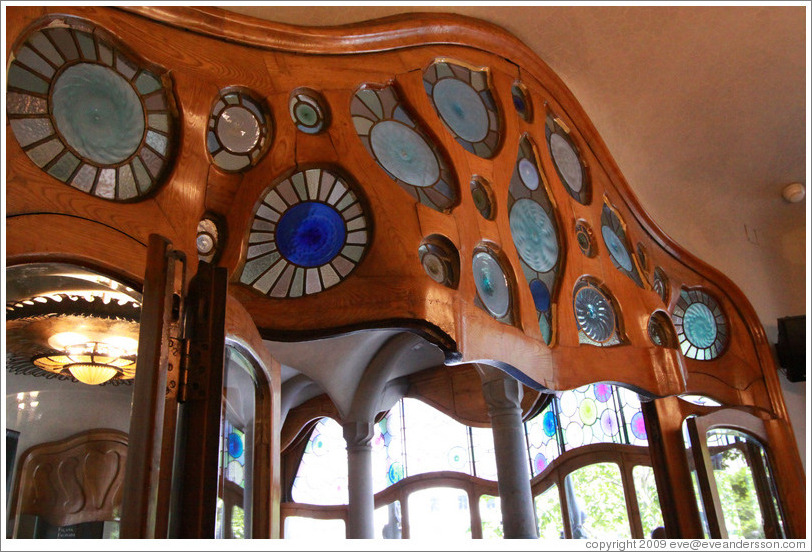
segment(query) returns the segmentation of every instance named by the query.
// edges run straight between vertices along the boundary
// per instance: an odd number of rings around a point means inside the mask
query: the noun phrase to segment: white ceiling
[[[721,6],[438,6],[246,6],[225,8],[234,12],[288,24],[314,26],[347,24],[407,12],[448,12],[479,18],[499,25],[524,42],[563,79],[589,115],[641,203],[655,221],[677,243],[730,277],[749,297],[774,343],[777,317],[804,313],[806,301],[806,229],[809,201],[790,205],[781,199],[781,189],[789,182],[807,183],[807,35],[808,6],[778,7],[771,5],[747,7]]]

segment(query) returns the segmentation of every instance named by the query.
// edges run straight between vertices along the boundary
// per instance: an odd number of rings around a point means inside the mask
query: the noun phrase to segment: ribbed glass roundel
[[[533,269],[539,272],[547,272],[555,266],[558,258],[558,244],[554,226],[544,209],[535,201],[528,199],[519,199],[512,207],[509,218],[512,237],[518,251],[523,260]]]
[[[440,175],[440,168],[436,158],[430,147],[422,136],[404,124],[393,120],[385,120],[372,127],[370,134],[370,143],[373,151],[380,164],[395,177],[413,186],[424,187],[433,185],[438,179]]]
[[[609,226],[603,226],[601,230],[603,238],[612,258],[626,271],[631,272],[633,268],[632,260],[626,248],[623,243],[614,231]]]
[[[433,99],[439,113],[445,123],[461,138],[470,142],[479,142],[487,136],[489,129],[489,123],[488,112],[479,95],[470,85],[454,78],[445,78],[436,83],[433,90]]]
[[[68,67],[54,82],[52,99],[53,115],[58,129],[67,143],[81,155],[97,163],[104,164],[119,163],[129,158],[139,146],[143,137],[145,125],[144,111],[139,98],[132,85],[112,69],[97,64],[81,63]]]
[[[344,220],[335,208],[327,204],[309,201],[297,204],[286,211],[277,224],[277,243],[281,254],[294,264],[305,267],[317,267],[325,264],[334,259],[344,246],[346,235]]]
[[[591,339],[600,343],[607,341],[614,334],[615,324],[615,317],[613,308],[607,298],[597,289],[593,287],[583,287],[576,295],[574,305],[576,320],[581,330]]]
[[[558,170],[568,186],[576,193],[580,192],[583,186],[583,172],[578,155],[566,139],[557,134],[552,134],[550,138],[550,148],[553,159]]]
[[[708,307],[702,303],[691,303],[686,310],[683,323],[685,335],[692,344],[701,349],[709,347],[713,344],[716,339],[717,331],[716,321],[714,315]]]
[[[478,252],[473,259],[473,269],[475,284],[479,297],[487,310],[496,318],[503,318],[508,314],[510,303],[510,297],[507,279],[497,259],[487,252]]]

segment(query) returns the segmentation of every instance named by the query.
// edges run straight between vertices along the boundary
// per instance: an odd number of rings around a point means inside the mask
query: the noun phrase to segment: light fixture
[[[787,202],[794,203],[801,202],[805,197],[805,187],[803,183],[795,182],[786,185],[782,191],[782,196]]]
[[[137,340],[128,337],[112,336],[104,338],[100,341],[94,341],[81,334],[70,332],[61,332],[47,339],[49,346],[61,352],[39,355],[31,359],[35,365],[47,371],[58,374],[62,373],[66,370],[80,382],[90,385],[99,385],[117,377],[121,379],[134,379],[137,347]]]

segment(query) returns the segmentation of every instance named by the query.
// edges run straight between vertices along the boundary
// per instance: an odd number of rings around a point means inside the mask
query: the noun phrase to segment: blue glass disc
[[[481,252],[474,255],[473,262],[473,268],[475,284],[479,296],[486,309],[496,318],[502,318],[508,313],[510,301],[509,289],[506,277],[498,261],[491,255],[485,252]]]
[[[512,237],[520,256],[530,267],[538,272],[546,272],[552,269],[557,262],[559,250],[554,226],[546,211],[535,201],[528,199],[519,199],[512,207],[509,218]]]
[[[518,169],[520,178],[527,188],[531,190],[536,190],[539,185],[539,174],[534,164],[529,160],[523,157],[518,164]]]
[[[628,272],[632,271],[633,267],[631,258],[626,248],[623,243],[613,230],[607,226],[602,226],[601,230],[604,241],[612,257],[622,268]]]
[[[311,201],[296,204],[284,213],[277,224],[276,242],[280,253],[289,261],[302,267],[316,267],[324,265],[336,257],[345,244],[346,230],[343,218],[337,210],[326,204]]]
[[[132,85],[112,69],[96,64],[80,63],[69,67],[58,76],[53,85],[52,103],[54,120],[59,131],[67,143],[82,156],[103,165],[120,163],[130,157],[140,145],[144,135],[145,125],[144,111],[140,100]]]
[[[228,452],[230,456],[234,458],[238,458],[242,456],[243,452],[243,444],[242,440],[238,434],[234,433],[230,433],[228,436]]]
[[[543,419],[543,429],[546,436],[551,437],[556,433],[557,425],[556,417],[552,411],[545,412]]]
[[[549,310],[550,306],[550,294],[546,285],[541,280],[535,279],[530,283],[530,289],[536,309],[541,312],[545,312]]]
[[[702,349],[710,347],[715,342],[717,334],[717,325],[712,311],[703,303],[696,302],[689,305],[685,312],[683,322],[684,332],[687,339],[698,348]]]
[[[468,84],[454,78],[446,78],[437,82],[433,89],[432,98],[439,114],[443,120],[455,134],[464,140],[474,143],[484,140],[489,130],[489,121],[487,109],[476,91]]]
[[[440,166],[430,147],[422,136],[409,127],[399,122],[392,120],[385,120],[373,126],[369,137],[372,150],[379,163],[396,178],[413,186],[424,187],[433,185],[438,179],[440,175]]]

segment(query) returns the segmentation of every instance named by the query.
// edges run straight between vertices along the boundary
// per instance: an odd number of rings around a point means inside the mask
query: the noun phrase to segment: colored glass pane
[[[698,360],[711,360],[717,358],[725,349],[728,339],[728,326],[726,318],[717,301],[706,292],[696,289],[691,290],[683,289],[672,314],[672,318],[681,350],[686,357]]]
[[[295,502],[322,505],[348,504],[348,480],[346,444],[341,426],[331,418],[323,418],[314,427],[307,444],[292,487],[292,497]]]
[[[468,434],[467,427],[419,400],[403,398],[403,414],[405,422],[405,444],[408,476],[437,471],[455,471],[472,474]]]

